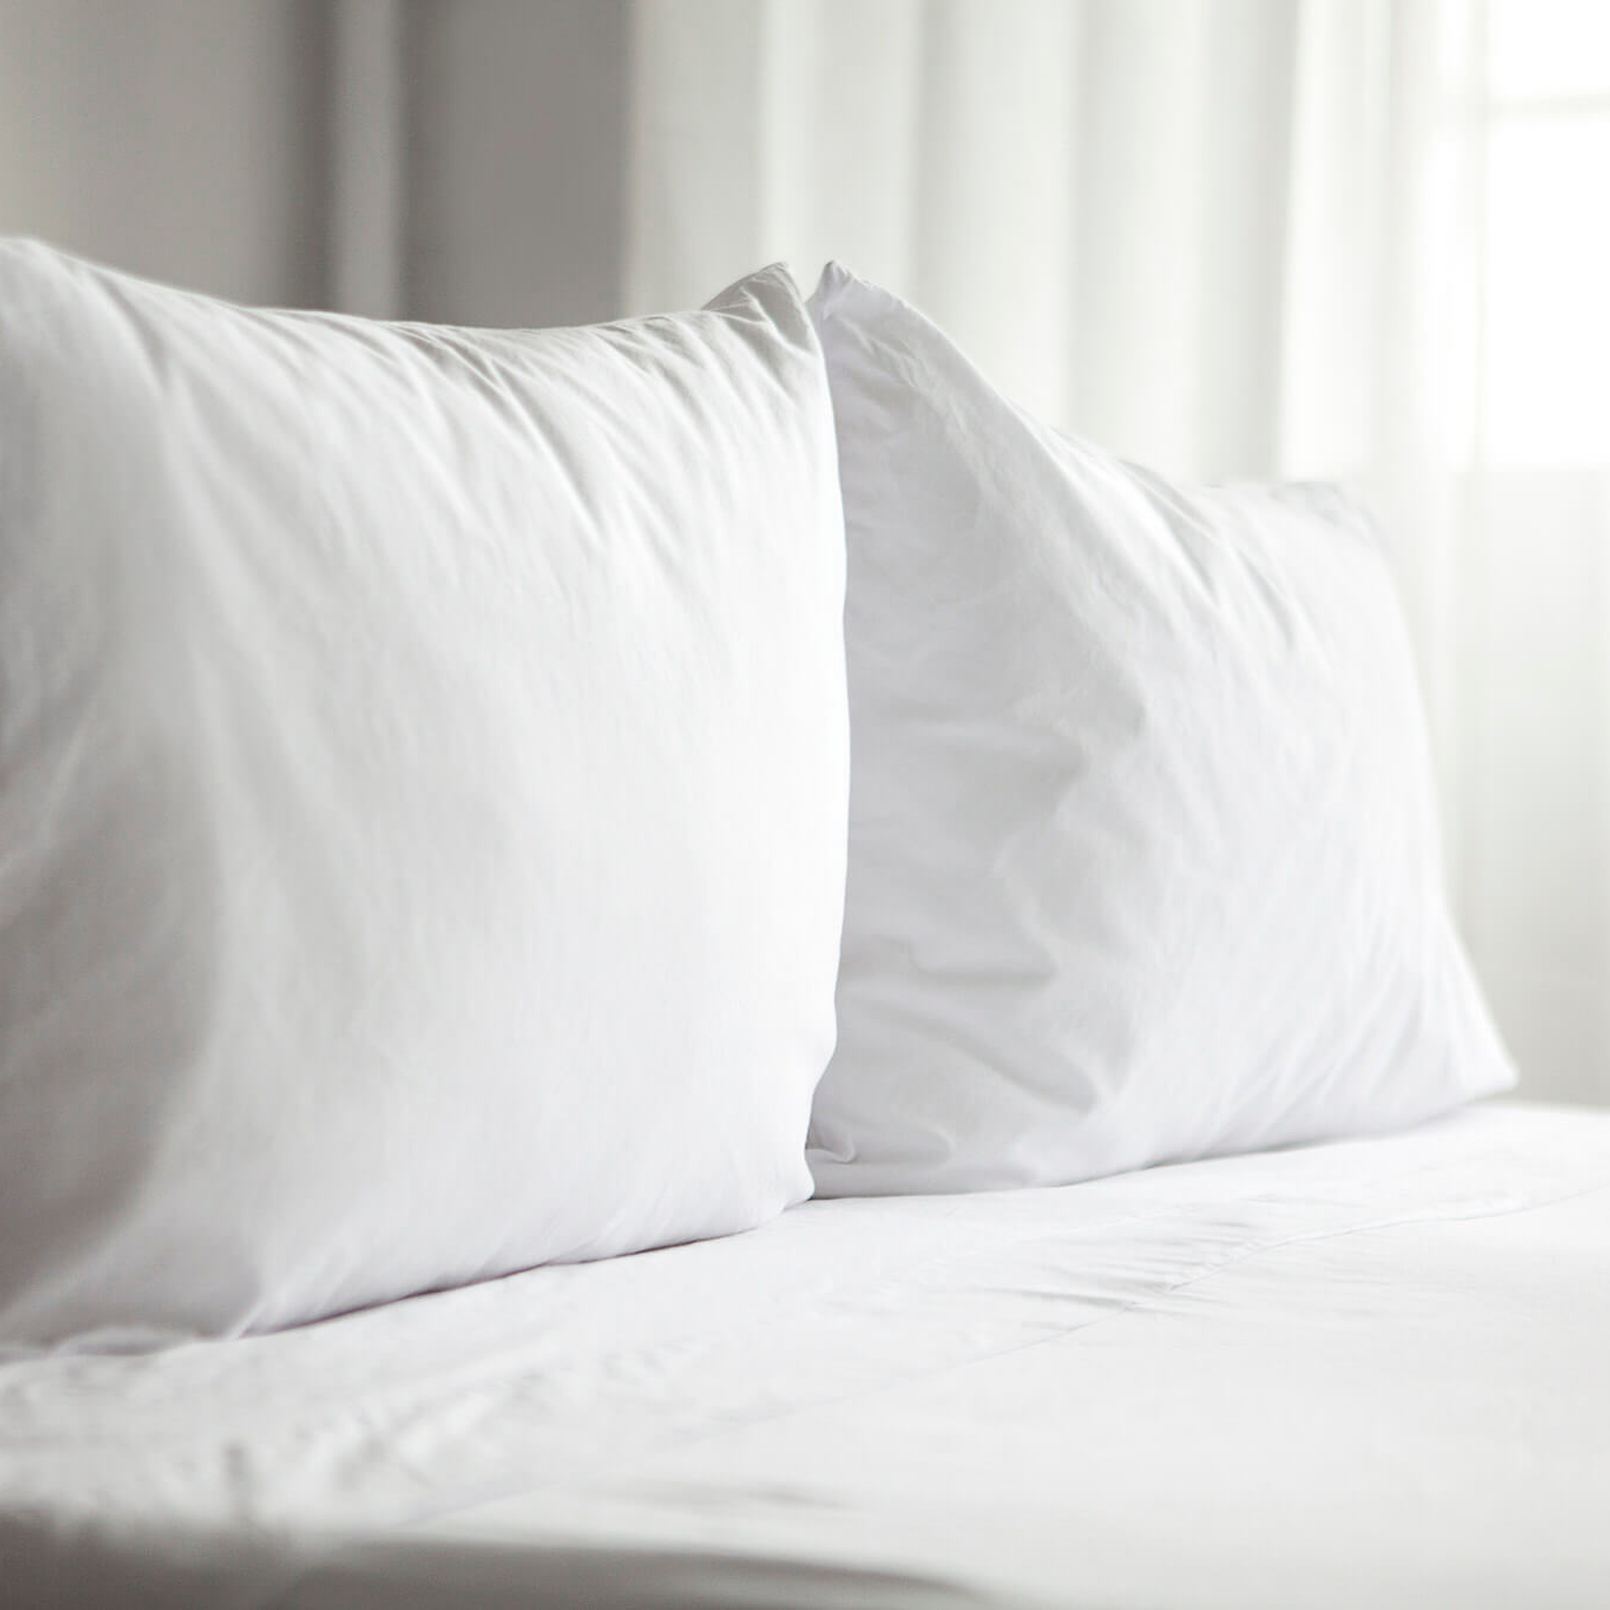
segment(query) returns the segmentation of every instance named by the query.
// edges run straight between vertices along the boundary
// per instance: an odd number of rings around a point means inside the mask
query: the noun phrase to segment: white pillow
[[[759,272],[698,313],[575,330],[495,333],[242,309],[97,269],[29,243],[0,244],[0,1342],[124,1345],[269,1327],[552,1260],[588,1259],[749,1228],[809,1193],[803,1149],[811,1093],[831,1050],[847,800],[842,521],[826,375],[804,304],[782,269]]]
[[[946,1191],[1080,1180],[1152,1163],[1402,1126],[1509,1084],[1513,1077],[1454,934],[1443,897],[1425,741],[1405,632],[1367,519],[1331,490],[1298,487],[1188,492],[1040,425],[1005,401],[929,322],[894,297],[830,265],[812,301],[834,391],[849,549],[847,624],[852,734],[851,845],[836,1054],[815,1099],[810,1161],[821,1194]]]

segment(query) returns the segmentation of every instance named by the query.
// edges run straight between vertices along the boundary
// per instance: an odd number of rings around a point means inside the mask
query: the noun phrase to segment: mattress
[[[1395,1136],[1171,1167],[1073,1187],[952,1197],[810,1202],[756,1233],[591,1265],[543,1269],[272,1335],[135,1357],[54,1356],[0,1366],[0,1596],[6,1605],[317,1607],[784,1605],[1058,1605],[1093,1610],[1282,1606],[1604,1606],[1610,1589],[1610,1113],[1496,1103]]]

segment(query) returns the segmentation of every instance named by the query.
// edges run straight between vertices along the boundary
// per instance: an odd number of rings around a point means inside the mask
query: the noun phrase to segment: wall
[[[252,303],[312,306],[467,323],[547,324],[588,321],[621,312],[624,286],[626,0],[231,0],[0,0],[0,231],[35,235],[119,267]]]
[[[404,38],[408,87],[408,196],[403,297],[411,316],[438,321],[523,325],[587,322],[619,316],[623,275],[625,35],[623,0],[474,0],[410,6]]]
[[[317,303],[323,294],[322,111],[319,6],[293,3],[225,5],[212,0],[145,0],[134,6],[83,0],[0,0],[0,231],[35,235],[130,270],[254,302]]]

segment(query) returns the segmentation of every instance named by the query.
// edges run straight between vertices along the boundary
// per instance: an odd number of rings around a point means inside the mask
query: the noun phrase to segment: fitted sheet
[[[950,1197],[812,1202],[747,1235],[597,1264],[544,1269],[271,1335],[138,1357],[55,1357],[0,1366],[0,1580],[6,1605],[328,1607],[560,1605],[1061,1605],[1073,1607],[1605,1605],[1610,1589],[1610,1113],[1496,1103],[1393,1136],[1171,1167],[1071,1187]]]

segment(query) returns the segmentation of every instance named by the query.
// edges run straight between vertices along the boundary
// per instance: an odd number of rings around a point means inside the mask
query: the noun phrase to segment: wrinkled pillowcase
[[[27,242],[0,242],[0,1073],[0,1344],[126,1346],[271,1327],[548,1261],[595,1258],[749,1228],[808,1194],[803,1148],[810,1096],[832,1046],[847,793],[842,523],[829,399],[817,337],[786,272],[757,273],[698,313],[575,330],[497,333],[247,310],[107,272]]]
[[[1165,1161],[1397,1128],[1511,1084],[1512,1076],[1444,905],[1426,745],[1405,631],[1367,516],[1334,490],[1312,487],[1183,488],[1046,427],[1007,402],[930,322],[893,296],[831,265],[810,304],[826,353],[836,415],[849,553],[847,628],[853,757],[848,897],[838,997],[839,1045],[815,1099],[809,1157],[819,1193],[935,1192],[1072,1181]]]

